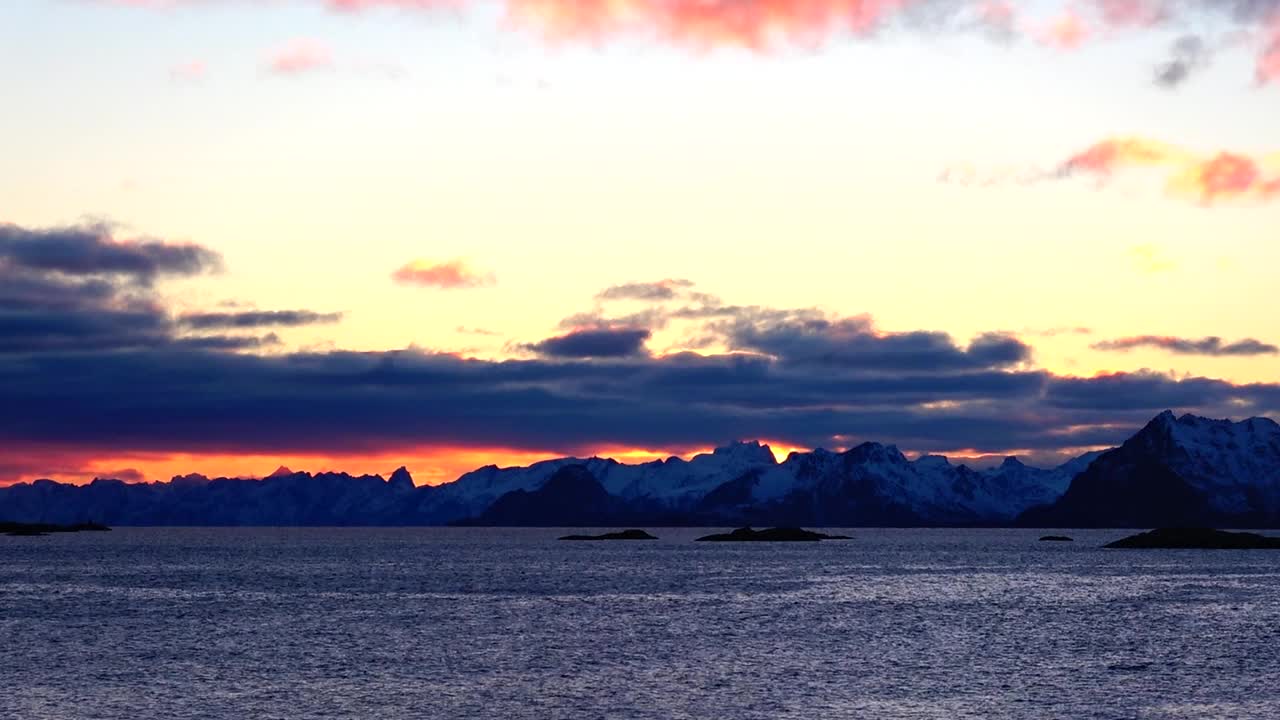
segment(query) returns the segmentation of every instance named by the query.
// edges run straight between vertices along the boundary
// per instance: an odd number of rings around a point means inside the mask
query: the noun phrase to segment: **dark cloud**
[[[34,308],[21,310],[0,310],[0,353],[41,352],[60,350],[103,350],[148,347],[162,344],[168,340],[170,330],[167,318],[159,311],[142,310],[80,309],[65,311]]]
[[[278,345],[282,342],[276,333],[269,333],[263,336],[193,336],[170,339],[168,345],[180,349],[203,350],[218,350],[227,351],[257,349]]]
[[[99,225],[42,230],[31,230],[4,223],[0,228],[0,262],[11,269],[58,273],[70,276],[115,276],[126,277],[138,283],[148,284],[161,275],[189,276],[216,269],[220,266],[221,258],[217,253],[191,243],[169,243],[146,239],[119,240],[113,237],[109,227]]]
[[[0,358],[0,391],[7,411],[0,415],[0,441],[13,446],[48,444],[192,452],[389,451],[415,445],[492,446],[569,451],[607,445],[686,446],[724,437],[757,437],[804,445],[847,445],[862,439],[890,439],[909,449],[1051,449],[1116,442],[1165,406],[1218,415],[1258,414],[1274,408],[1280,392],[1276,385],[1237,386],[1204,378],[1176,379],[1152,372],[1092,378],[1058,378],[1042,372],[993,372],[879,377],[796,371],[754,356],[678,356],[589,362],[536,360],[492,362],[416,352],[290,354],[267,356],[167,349],[128,352],[42,354],[17,363]]]
[[[259,311],[213,312],[184,314],[179,319],[180,325],[197,330],[224,329],[242,329],[262,327],[295,327],[318,324],[336,323],[342,319],[343,312],[321,313],[305,310],[285,310],[283,311]]]
[[[156,279],[167,276],[184,277],[219,269],[222,258],[215,252],[194,244],[169,243],[158,240],[121,240],[113,237],[107,225],[92,225],[76,228],[30,229],[0,224],[0,354],[25,355],[56,352],[110,352],[165,348],[232,351],[257,349],[279,344],[278,336],[182,335],[184,330],[239,330],[265,326],[287,326],[336,320],[338,315],[302,311],[197,313],[176,321],[151,286]]]
[[[649,329],[621,327],[623,328],[592,328],[577,330],[529,345],[529,349],[544,356],[563,358],[612,358],[636,356],[644,353],[644,345],[651,335]]]
[[[1215,415],[1265,414],[1280,407],[1280,384],[1237,385],[1204,378],[1177,378],[1150,372],[1092,378],[1065,378],[1029,368],[1030,348],[1014,335],[988,332],[962,345],[943,332],[881,332],[869,316],[835,317],[820,310],[728,305],[683,286],[682,304],[651,316],[654,322],[680,322],[708,340],[706,353],[649,354],[650,326],[622,325],[598,312],[581,328],[522,347],[539,358],[493,361],[413,350],[382,352],[283,352],[275,335],[189,335],[146,286],[118,274],[77,275],[5,264],[0,292],[0,448],[43,448],[42,454],[85,457],[93,451],[387,453],[413,446],[494,446],[554,452],[590,452],[603,445],[686,447],[728,438],[761,438],[801,446],[848,446],[865,439],[889,439],[911,450],[1042,451],[1118,442],[1154,412],[1169,407]],[[200,329],[242,329],[290,325],[277,315],[247,311],[208,314]],[[320,316],[308,311],[291,311],[290,322]]]
[[[1154,79],[1156,84],[1168,88],[1178,87],[1189,78],[1191,74],[1208,63],[1209,51],[1203,39],[1194,35],[1186,35],[1175,40],[1171,48],[1169,58],[1155,68]]]
[[[1149,371],[1131,373],[1118,373],[1086,378],[1054,378],[1047,384],[1044,400],[1049,406],[1097,411],[1118,410],[1138,410],[1144,412],[1169,408],[1220,408],[1225,414],[1239,414],[1228,409],[1232,406],[1270,410],[1267,386],[1237,385],[1221,380],[1206,378],[1177,378]]]
[[[1280,347],[1251,338],[1248,338],[1226,344],[1220,337],[1211,337],[1192,339],[1176,337],[1144,335],[1097,342],[1091,345],[1094,350],[1123,352],[1141,348],[1152,348],[1183,355],[1226,356],[1254,356],[1280,353]]]
[[[993,333],[980,336],[966,348],[960,348],[947,333],[920,331],[893,333],[877,332],[868,317],[832,319],[816,317],[810,312],[791,317],[758,319],[739,317],[726,324],[713,326],[723,332],[727,343],[732,348],[763,353],[790,364],[809,364],[867,370],[943,372],[1007,367],[1028,361],[1031,355],[1030,347],[1013,336]]]

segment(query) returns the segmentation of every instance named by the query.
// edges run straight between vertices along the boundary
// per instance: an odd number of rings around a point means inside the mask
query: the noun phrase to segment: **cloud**
[[[322,313],[305,310],[285,310],[283,311],[253,311],[188,313],[179,317],[180,324],[189,328],[199,330],[222,329],[239,329],[274,326],[283,327],[294,327],[318,324],[329,324],[339,322],[343,316],[342,312]]]
[[[1090,346],[1096,350],[1126,352],[1130,350],[1142,348],[1154,348],[1181,355],[1228,356],[1251,356],[1275,354],[1280,353],[1280,347],[1251,338],[1225,344],[1222,339],[1214,336],[1198,339],[1194,339],[1166,336],[1143,335],[1127,337],[1094,343]]]
[[[1003,0],[498,0],[500,26],[524,32],[553,45],[572,43],[598,45],[619,40],[642,40],[700,52],[723,48],[739,48],[761,53],[791,49],[810,50],[836,42],[871,37],[893,27],[929,35],[978,31],[1002,43],[1021,38],[1057,50],[1078,50],[1094,40],[1122,34],[1146,34],[1194,28],[1201,34],[1217,33],[1210,45],[1226,44],[1218,41],[1243,36],[1257,54],[1255,74],[1260,85],[1280,79],[1280,0],[1056,0],[1047,4],[1013,3]],[[474,0],[306,0],[312,4],[346,15],[379,9],[493,16],[484,3]],[[328,50],[314,41],[300,39],[268,59],[268,69],[289,74],[331,66]],[[1168,88],[1183,83],[1197,64],[1175,50],[1174,56],[1157,67],[1153,81]],[[97,0],[108,4],[152,8],[200,5],[234,0]]]
[[[810,47],[821,44],[838,34],[866,36],[911,7],[932,4],[921,0],[734,0],[650,2],[646,0],[607,2],[548,0],[506,0],[507,20],[513,26],[525,28],[552,42],[579,41],[598,42],[620,36],[640,37],[680,46],[702,49],[731,46],[765,51],[784,46]]]
[[[410,10],[428,10],[455,7],[461,4],[460,0],[322,0],[329,8],[336,11],[355,12],[370,9],[389,7]]]
[[[1074,377],[1054,377],[1046,384],[1044,402],[1051,408],[1085,410],[1103,416],[1112,411],[1137,411],[1144,414],[1167,408],[1206,408],[1202,412],[1214,416],[1237,415],[1241,413],[1275,413],[1280,385],[1271,384],[1237,385],[1221,380],[1201,377],[1177,378],[1165,374],[1144,370],[1138,372],[1106,374],[1088,378]]]
[[[1166,0],[1096,0],[1096,5],[1103,21],[1111,27],[1150,27],[1170,17],[1172,9]]]
[[[527,348],[544,356],[559,358],[611,358],[632,357],[644,354],[645,350],[644,345],[651,335],[649,329],[624,327],[614,328],[605,327],[580,329],[531,344]]]
[[[223,266],[219,253],[192,243],[176,243],[153,239],[119,239],[106,224],[31,230],[11,224],[0,226],[0,357],[62,352],[96,353],[168,348],[189,351],[243,351],[279,345],[278,336],[214,335],[187,336],[186,330],[245,329],[267,325],[289,326],[306,320],[323,321],[334,316],[306,311],[222,313],[198,313],[177,321],[154,292],[154,282],[166,278],[182,278],[215,272]]]
[[[1051,170],[1028,168],[991,173],[985,176],[967,165],[946,168],[939,176],[939,182],[968,186],[990,187],[1013,184],[1027,186],[1079,177],[1091,178],[1101,187],[1122,173],[1148,171],[1163,177],[1165,192],[1171,196],[1192,200],[1205,207],[1227,202],[1263,204],[1280,198],[1280,153],[1254,156],[1228,151],[1205,155],[1155,140],[1138,137],[1119,137],[1102,140],[1070,156]]]
[[[1270,37],[1266,42],[1265,47],[1259,56],[1256,69],[1256,78],[1259,84],[1268,84],[1274,82],[1280,82],[1280,11],[1278,11],[1270,30]]]
[[[55,273],[68,277],[107,276],[124,278],[145,286],[161,275],[189,276],[218,269],[222,260],[217,253],[191,243],[168,243],[151,239],[115,239],[109,226],[96,225],[38,230],[29,230],[10,224],[0,224],[0,263],[13,269]]]
[[[281,75],[296,75],[331,68],[333,63],[332,53],[330,49],[318,40],[307,38],[299,38],[290,41],[284,45],[271,51],[266,60],[266,67],[270,72]]]
[[[722,334],[725,342],[732,349],[762,353],[792,365],[836,366],[853,369],[885,371],[900,370],[943,372],[1007,367],[1029,361],[1031,348],[1013,336],[995,333],[980,335],[965,348],[959,347],[947,333],[929,331],[881,332],[876,330],[869,316],[831,318],[807,311],[789,316],[779,317],[767,314],[763,317],[744,314],[725,322],[712,324],[712,330]]]
[[[692,281],[681,279],[666,279],[655,282],[644,282],[628,283],[609,287],[597,294],[597,300],[642,300],[649,301],[674,299],[693,285]]]
[[[496,283],[496,278],[492,273],[482,274],[471,269],[461,260],[456,259],[450,261],[435,263],[423,260],[415,260],[399,268],[392,274],[392,278],[399,284],[446,289],[457,289],[490,286]]]
[[[1072,8],[1068,7],[1062,14],[1040,30],[1035,34],[1038,41],[1047,46],[1062,50],[1075,50],[1082,46],[1089,37],[1091,32],[1084,19]]]
[[[1116,442],[1156,410],[1172,407],[1215,415],[1274,412],[1280,408],[1280,384],[1237,385],[1207,378],[1180,378],[1148,372],[1090,378],[1061,377],[1031,366],[1031,348],[1006,333],[982,333],[965,344],[932,330],[885,331],[869,316],[838,316],[815,309],[731,305],[685,288],[686,306],[655,299],[666,318],[712,340],[707,351],[650,354],[651,329],[604,324],[581,327],[522,347],[536,355],[519,359],[487,360],[416,349],[372,352],[284,350],[274,334],[189,335],[153,292],[127,275],[67,276],[58,271],[17,268],[5,259],[0,291],[0,448],[40,448],[51,464],[65,457],[122,457],[122,453],[309,454],[393,454],[407,448],[483,447],[546,452],[589,452],[602,447],[698,447],[725,437],[769,438],[796,447],[846,446],[860,439],[892,438],[908,449],[989,452],[1034,449],[1051,451]],[[217,329],[270,324],[248,318],[211,322]],[[75,292],[44,294],[63,286]]]
[[[280,453],[322,450],[335,453],[390,452],[409,446],[478,446],[564,450],[609,445],[688,446],[721,437],[768,437],[799,446],[836,446],[854,438],[893,438],[916,450],[966,448],[992,453],[1011,448],[1060,448],[1116,442],[1155,411],[1170,407],[1219,415],[1267,412],[1280,404],[1280,385],[1239,386],[1204,378],[1175,378],[1150,372],[1092,378],[1063,378],[1040,371],[989,371],[950,373],[895,372],[876,375],[790,367],[766,360],[720,355],[582,361],[572,360],[479,361],[417,351],[292,353],[270,356],[165,349],[132,352],[47,354],[19,363],[0,363],[0,393],[9,411],[0,415],[0,441],[9,446],[49,443],[71,447],[126,448],[134,451]]]
[[[1208,64],[1209,52],[1202,38],[1194,35],[1186,35],[1177,39],[1172,46],[1169,59],[1157,66],[1154,73],[1154,79],[1157,85],[1167,88],[1175,88],[1181,85],[1196,71]]]

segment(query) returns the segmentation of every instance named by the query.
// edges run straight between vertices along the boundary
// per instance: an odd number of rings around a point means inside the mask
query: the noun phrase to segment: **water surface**
[[[1105,551],[1098,547],[1126,531],[1071,531],[1076,543],[1037,543],[1041,530],[849,530],[855,541],[783,544],[703,544],[689,541],[706,530],[653,529],[660,542],[557,543],[557,529],[127,529],[0,541],[0,715],[18,719],[280,718],[1011,718],[1280,718],[1280,551]]]

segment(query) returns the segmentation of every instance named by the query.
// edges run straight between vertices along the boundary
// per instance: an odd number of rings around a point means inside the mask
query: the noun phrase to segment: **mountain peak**
[[[919,457],[915,462],[918,465],[925,467],[950,467],[950,460],[944,455],[926,454]]]
[[[283,477],[290,476],[296,473],[286,466],[282,465],[266,477]]]
[[[876,442],[865,442],[849,450],[845,454],[860,461],[903,463],[908,463],[906,458],[895,445],[886,445]]]
[[[389,485],[406,489],[413,489],[415,486],[412,476],[405,466],[401,466],[392,473],[388,481]]]
[[[210,481],[207,476],[197,473],[190,473],[185,475],[176,475],[171,478],[170,485],[177,486],[196,486],[206,484]]]
[[[723,446],[714,449],[712,455],[722,457],[741,460],[750,463],[775,464],[776,460],[771,449],[767,444],[763,444],[756,440],[750,441],[735,441]]]
[[[1007,469],[1026,467],[1016,456],[1008,456],[1003,461],[1000,467]]]

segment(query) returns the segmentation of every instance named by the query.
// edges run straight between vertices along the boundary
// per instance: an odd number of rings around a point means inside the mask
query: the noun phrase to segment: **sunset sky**
[[[197,0],[6,0],[0,11],[0,480],[164,479],[179,473],[259,476],[284,463],[296,470],[384,473],[406,464],[419,483],[447,481],[474,467],[588,453],[638,459],[696,452],[736,439],[763,439],[781,450],[892,441],[909,453],[1021,455],[1043,462],[1120,441],[1163,408],[1222,417],[1280,414],[1280,0]]]

